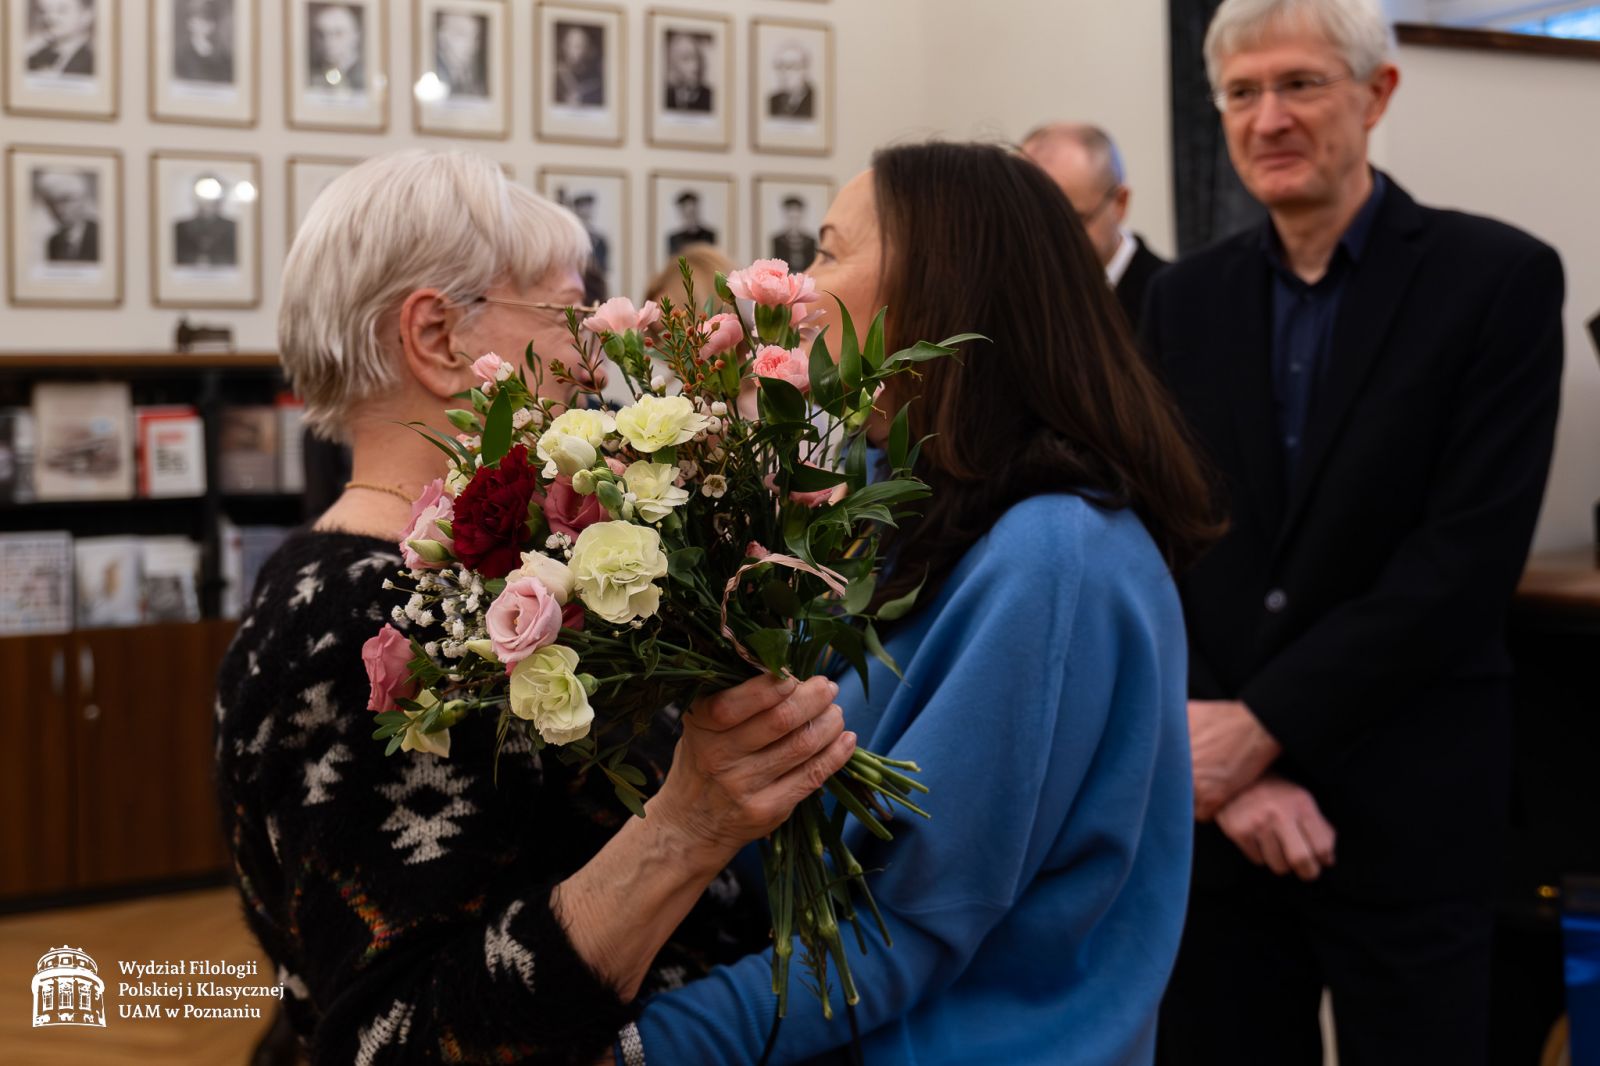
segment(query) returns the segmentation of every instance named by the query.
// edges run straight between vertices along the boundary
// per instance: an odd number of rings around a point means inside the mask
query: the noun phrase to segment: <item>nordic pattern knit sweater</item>
[[[392,542],[343,533],[298,532],[267,562],[219,675],[215,738],[219,797],[247,922],[277,967],[289,1019],[314,1063],[365,1066],[418,1063],[596,1062],[634,1011],[581,960],[548,906],[551,888],[597,853],[628,815],[599,774],[580,779],[555,757],[536,756],[525,739],[508,743],[495,774],[492,718],[471,719],[453,728],[450,758],[407,752],[385,757],[383,742],[375,741],[361,648],[406,597],[381,586],[402,564]],[[758,899],[727,872],[714,883],[655,963],[642,994],[672,988],[761,946],[768,922]],[[664,719],[634,750],[654,789],[669,764],[673,729]]]

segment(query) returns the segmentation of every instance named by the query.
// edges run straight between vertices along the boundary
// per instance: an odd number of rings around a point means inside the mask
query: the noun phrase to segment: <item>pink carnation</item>
[[[443,566],[443,562],[429,562],[411,545],[411,541],[438,543],[451,554],[455,553],[452,539],[439,528],[438,521],[453,521],[453,498],[443,493],[443,479],[436,479],[423,489],[423,494],[413,504],[411,520],[399,535],[399,547],[407,568],[437,568]]]
[[[486,628],[496,654],[508,668],[555,641],[562,624],[563,608],[540,580],[530,575],[510,582],[495,599],[486,613]]]
[[[807,507],[815,508],[827,504],[839,503],[848,493],[848,485],[843,482],[831,488],[813,491],[790,491],[789,500]],[[768,474],[763,480],[763,484],[772,492],[777,493],[776,474]]]
[[[544,512],[552,532],[559,533],[575,538],[588,526],[607,518],[607,514],[597,495],[593,494],[585,496],[576,492],[569,477],[563,475],[558,477],[550,484],[544,504]]]
[[[660,307],[653,301],[648,301],[640,308],[636,309],[630,300],[624,297],[614,297],[601,305],[596,312],[582,321],[582,327],[592,333],[597,334],[607,332],[619,334],[634,330],[643,330],[660,320]]]
[[[805,353],[799,348],[785,349],[776,345],[767,345],[758,350],[752,368],[753,374],[759,377],[772,378],[786,381],[803,392],[809,391],[809,361]]]
[[[705,357],[711,358],[725,353],[733,349],[743,340],[745,335],[739,317],[732,313],[719,313],[706,320],[700,327],[700,331],[707,338],[700,353]]]
[[[409,640],[391,625],[385,624],[376,635],[364,643],[360,654],[369,679],[370,689],[368,710],[375,712],[397,710],[397,698],[409,698],[416,691],[416,683],[410,678],[409,663],[413,657]]]
[[[495,353],[491,352],[479,357],[473,364],[473,370],[480,380],[488,382],[497,381],[500,371],[509,365]]]
[[[745,270],[732,272],[727,279],[730,289],[737,298],[753,300],[757,304],[770,307],[789,306],[819,301],[820,297],[815,291],[814,279],[804,274],[791,274],[787,263],[779,259],[765,259],[757,261]]]
[[[746,547],[744,553],[746,557],[758,560],[763,560],[771,554],[763,545],[756,541],[751,541]]]

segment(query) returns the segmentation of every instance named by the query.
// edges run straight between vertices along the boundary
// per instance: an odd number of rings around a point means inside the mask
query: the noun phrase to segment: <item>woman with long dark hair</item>
[[[933,361],[880,398],[878,433],[907,404],[913,440],[929,434],[918,471],[936,490],[923,515],[894,532],[892,573],[877,593],[882,601],[923,585],[918,609],[893,627],[886,642],[905,679],[874,662],[868,695],[853,675],[841,676],[839,702],[867,748],[921,764],[932,820],[896,819],[893,843],[851,840],[868,869],[894,945],[887,946],[867,922],[868,951],[851,962],[862,1002],[849,1013],[834,986],[832,1024],[801,994],[777,1027],[768,956],[756,954],[648,1002],[621,1046],[624,1060],[661,1064],[807,1060],[856,1042],[868,1063],[1149,1063],[1159,1002],[1178,944],[1186,898],[1192,824],[1185,702],[1186,640],[1171,571],[1193,559],[1217,530],[1206,483],[1168,398],[1142,362],[1072,207],[1035,164],[993,145],[928,144],[887,149],[839,194],[824,223],[812,275],[862,323],[884,304],[889,351],[908,338],[981,332],[957,357]]]

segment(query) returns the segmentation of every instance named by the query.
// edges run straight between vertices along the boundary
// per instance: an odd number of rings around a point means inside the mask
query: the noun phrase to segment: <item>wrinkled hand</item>
[[[1292,872],[1304,881],[1312,881],[1334,863],[1335,830],[1322,814],[1311,794],[1302,787],[1276,775],[1268,774],[1242,792],[1218,811],[1215,818],[1218,826],[1252,863],[1269,867],[1275,874],[1282,875]]]
[[[697,701],[682,720],[683,728],[666,781],[647,807],[649,817],[665,817],[685,834],[690,846],[699,848],[714,860],[725,862],[740,848],[774,830],[801,800],[822,786],[831,775],[843,767],[856,747],[856,735],[844,731],[843,711],[832,701],[839,687],[828,678],[814,677],[805,682],[762,676]]]
[[[1195,818],[1202,822],[1211,820],[1222,806],[1262,775],[1281,753],[1281,747],[1241,701],[1189,701],[1188,707],[1195,801]]]

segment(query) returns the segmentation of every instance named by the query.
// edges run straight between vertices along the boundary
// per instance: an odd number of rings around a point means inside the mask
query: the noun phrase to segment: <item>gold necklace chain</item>
[[[344,489],[362,489],[389,494],[399,498],[409,504],[414,502],[413,495],[396,486],[390,486],[354,480],[345,483]]]

